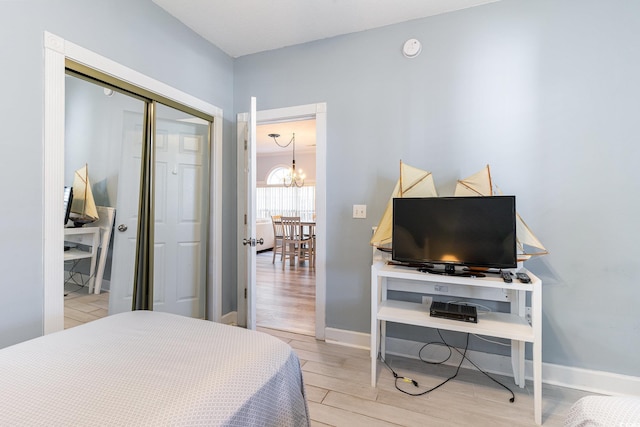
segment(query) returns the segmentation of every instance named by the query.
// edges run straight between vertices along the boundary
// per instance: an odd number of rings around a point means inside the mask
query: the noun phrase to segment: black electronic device
[[[529,276],[525,273],[520,272],[515,274],[518,280],[522,283],[531,283],[531,280]]]
[[[451,197],[397,198],[393,200],[392,259],[399,262],[433,264],[440,268],[422,268],[431,273],[461,275],[478,275],[467,271],[463,273],[456,272],[455,266],[463,266],[471,268],[517,268],[516,247],[516,217],[515,196],[494,196],[490,197]]]
[[[67,186],[65,186],[64,189],[64,223],[65,227],[68,221],[69,221],[69,217],[73,198],[73,187]]]
[[[478,323],[477,310],[475,306],[453,303],[439,302],[435,301],[431,303],[430,312],[430,316],[474,323]]]
[[[501,276],[504,282],[508,283],[512,283],[512,277],[510,272],[502,270],[500,273],[501,273]]]

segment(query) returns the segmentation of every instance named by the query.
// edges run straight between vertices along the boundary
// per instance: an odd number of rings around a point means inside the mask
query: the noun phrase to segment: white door
[[[158,104],[157,112],[155,149],[156,153],[155,174],[154,287],[154,310],[201,318],[205,318],[205,304],[207,237],[209,157],[209,126],[207,122],[195,120],[188,121],[159,118],[175,116],[175,110]],[[110,314],[131,310],[136,242],[136,235],[142,135],[142,126],[125,120],[125,144],[123,148],[123,161],[119,179],[116,226],[114,245],[112,281],[112,293],[110,297]]]
[[[252,96],[250,104],[250,112],[238,114],[237,121],[238,149],[238,188],[244,188],[246,197],[238,199],[238,211],[242,216],[238,229],[241,242],[238,247],[238,324],[249,329],[256,329],[256,310],[255,306],[256,286],[256,245],[262,244],[256,241],[255,227],[256,221],[256,202],[255,198],[256,172],[256,98]]]
[[[153,296],[153,310],[200,318],[205,318],[206,259],[207,249],[207,224],[209,196],[209,123],[193,118],[188,121],[171,119],[175,110],[159,104],[156,112],[155,173],[154,285]]]
[[[116,214],[113,241],[112,265],[109,301],[109,315],[132,310],[132,304],[135,260],[137,241],[137,226],[141,164],[143,119],[143,115],[129,112],[125,112],[123,124],[123,135],[121,165],[118,175],[118,185],[116,207]]]

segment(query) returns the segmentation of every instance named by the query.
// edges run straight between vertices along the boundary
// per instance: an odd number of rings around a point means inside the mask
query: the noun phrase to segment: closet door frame
[[[62,192],[64,185],[65,75],[67,61],[72,61],[130,84],[139,89],[185,106],[213,118],[210,128],[211,154],[209,229],[207,270],[208,274],[206,310],[208,319],[217,321],[221,319],[222,273],[221,257],[222,251],[222,136],[223,110],[217,107],[63,39],[49,32],[44,32],[44,124],[43,147],[43,297],[43,334],[64,330],[63,245],[63,203]]]

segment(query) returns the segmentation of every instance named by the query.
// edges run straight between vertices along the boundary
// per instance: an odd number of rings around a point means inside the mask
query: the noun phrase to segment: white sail
[[[524,260],[529,259],[531,256],[548,254],[547,250],[523,220],[520,215],[516,213],[516,231],[518,247],[521,253],[518,254],[518,258]],[[527,252],[525,245],[537,249],[537,252]]]
[[[455,192],[455,196],[484,196],[503,195],[498,187],[493,185],[491,177],[489,164],[480,171],[464,179],[458,181]],[[548,254],[547,250],[526,224],[520,215],[516,212],[516,239],[519,252],[517,255],[519,261],[528,260],[531,256]],[[534,252],[528,252],[527,246],[537,250]]]
[[[494,195],[489,164],[485,168],[474,174],[462,180],[458,180],[454,194],[455,197],[464,196],[489,196]]]
[[[88,173],[88,165],[85,164],[85,166],[75,171],[73,187],[73,197],[70,218],[72,220],[77,224],[81,224],[93,222],[99,218],[95,202],[93,196]]]
[[[390,244],[392,240],[393,212],[393,199],[404,197],[437,197],[437,193],[431,172],[425,171],[405,164],[400,161],[400,177],[395,186],[382,217],[370,242],[372,246],[379,247]]]

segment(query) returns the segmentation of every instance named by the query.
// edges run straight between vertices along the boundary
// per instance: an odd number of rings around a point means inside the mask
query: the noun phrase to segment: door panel
[[[245,221],[239,233],[238,268],[238,324],[249,329],[256,329],[255,291],[256,287],[256,248],[255,244],[256,204],[255,196],[256,170],[256,98],[252,97],[250,101],[250,113],[239,114],[237,119],[238,143],[239,150],[238,154],[239,170],[238,187],[244,188],[246,197],[239,200],[238,211],[244,214]]]
[[[137,240],[136,232],[137,228],[142,151],[143,117],[142,113],[125,112],[123,122],[123,140],[121,152],[121,166],[119,170],[115,226],[113,238],[114,242],[112,258],[112,265],[111,286],[109,300],[109,314],[131,311],[132,307],[134,274]]]
[[[191,243],[179,243],[177,250],[178,254],[177,263],[178,274],[180,278],[178,282],[176,299],[180,303],[199,299],[198,293],[199,288],[189,284],[198,283],[202,280],[201,274],[202,266],[197,264],[201,257],[201,245],[198,241]]]
[[[154,259],[154,310],[201,318],[205,318],[206,255],[207,225],[209,198],[209,124],[199,119],[196,124],[186,120],[196,121],[193,117],[158,104],[157,111],[155,150]],[[125,132],[127,143],[123,152],[122,170],[118,195],[118,212],[127,213],[115,222],[124,225],[125,231],[116,231],[119,251],[118,283],[122,284],[111,297],[109,314],[131,310],[138,208],[142,134],[142,125],[136,124]]]
[[[156,132],[166,135],[166,139],[156,145],[156,168],[155,207],[156,211],[155,232],[155,250],[154,291],[154,310],[170,312],[192,317],[205,318],[206,259],[207,223],[209,200],[208,182],[209,170],[209,131],[208,124],[200,122],[196,123],[188,121],[194,119],[165,106],[159,105],[157,112]]]
[[[154,245],[154,288],[153,290],[154,302],[153,309],[160,311],[167,311],[162,309],[165,304],[167,299],[166,294],[167,289],[166,282],[166,277],[161,269],[156,267],[155,266],[162,265],[168,262],[167,251],[166,244],[156,242]]]

